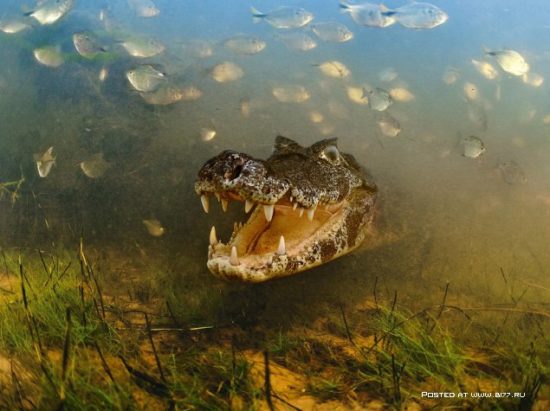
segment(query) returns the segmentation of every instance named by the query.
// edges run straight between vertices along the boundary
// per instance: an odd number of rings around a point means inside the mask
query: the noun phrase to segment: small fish
[[[187,101],[193,101],[198,99],[202,97],[203,93],[201,90],[194,86],[189,86],[181,88],[182,100]]]
[[[83,57],[88,59],[92,59],[96,57],[100,52],[105,52],[106,50],[99,42],[97,38],[93,33],[86,31],[73,34],[73,43],[78,53]]]
[[[100,152],[95,154],[88,159],[80,163],[80,167],[86,176],[93,179],[102,177],[109,167],[111,165],[106,161],[105,161],[103,153]]]
[[[510,74],[517,76],[522,76],[528,72],[530,68],[529,64],[528,64],[520,53],[514,50],[509,49],[497,50],[492,51],[484,48],[485,54],[495,58],[495,59],[502,69],[504,71]]]
[[[133,9],[137,16],[146,18],[150,18],[159,15],[160,11],[152,0],[128,0],[129,7]]]
[[[445,71],[442,77],[443,82],[448,85],[451,85],[455,83],[460,77],[460,71],[457,69],[453,67],[448,67]]]
[[[313,32],[322,40],[326,42],[340,43],[350,41],[354,36],[352,32],[343,24],[336,22],[320,22],[309,25]]]
[[[295,85],[287,85],[289,86],[273,87],[272,92],[273,96],[280,102],[287,103],[301,103],[306,101],[310,98],[310,94],[303,86]]]
[[[466,99],[468,102],[472,102],[476,101],[480,99],[480,92],[478,87],[474,84],[469,82],[465,82],[463,87],[464,95]]]
[[[183,94],[181,89],[174,86],[167,85],[159,87],[157,90],[151,92],[145,93],[140,93],[145,102],[152,105],[159,105],[164,106],[168,105],[173,104],[183,99]]]
[[[521,167],[514,161],[510,160],[511,161],[505,161],[499,162],[498,167],[502,177],[507,184],[514,185],[519,183],[523,183],[527,181],[525,174]]]
[[[130,55],[134,57],[141,58],[147,58],[155,56],[160,54],[165,51],[165,46],[160,41],[150,38],[145,38],[138,37],[125,40],[120,43],[128,53]]]
[[[126,71],[126,76],[129,82],[135,90],[143,92],[152,92],[159,88],[162,83],[166,80],[166,74],[151,65],[141,65],[133,69]]]
[[[34,48],[33,52],[35,59],[41,64],[49,67],[56,68],[60,66],[64,63],[64,58],[62,54],[60,46],[47,46],[35,49]]]
[[[0,24],[0,31],[1,31],[7,34],[16,34],[26,30],[30,29],[32,26],[24,21],[15,19],[13,20],[1,21]]]
[[[322,73],[329,77],[340,78],[345,78],[349,76],[350,72],[348,68],[341,62],[334,60],[330,60],[332,61],[327,61],[320,64],[318,66]]]
[[[314,19],[313,14],[302,8],[282,6],[265,13],[259,11],[253,7],[251,7],[251,12],[253,17],[253,21],[256,23],[262,20],[262,19],[275,28],[280,29],[292,29],[302,27],[306,25]]]
[[[296,51],[308,51],[313,49],[318,46],[314,39],[307,34],[302,32],[289,32],[287,33],[279,33],[275,34],[275,38],[281,41],[289,50]]]
[[[398,87],[390,89],[389,93],[391,97],[394,101],[403,102],[409,102],[415,99],[415,95],[408,90],[408,89],[401,87]]]
[[[475,127],[481,131],[486,131],[488,128],[488,120],[486,110],[484,106],[481,102],[469,102],[467,109],[467,115],[469,120]]]
[[[142,221],[146,228],[149,234],[156,237],[160,237],[161,236],[165,233],[165,229],[162,225],[159,220],[155,219],[149,219],[147,220],[142,220]]]
[[[448,20],[448,16],[445,12],[434,5],[427,3],[414,1],[392,10],[387,10],[382,13],[385,16],[391,16],[395,18],[399,24],[407,28],[414,29],[431,29],[444,23]]]
[[[33,18],[43,25],[50,25],[55,23],[63,17],[71,10],[74,5],[74,0],[47,0],[40,2],[35,10],[26,13],[24,14]]]
[[[486,151],[486,147],[481,139],[475,136],[471,136],[464,138],[462,142],[463,146],[463,156],[465,157],[474,159],[480,157]]]
[[[44,153],[38,153],[33,155],[34,160],[36,163],[39,176],[43,178],[47,177],[50,172],[53,165],[55,164],[56,160],[55,156],[53,154],[53,146],[47,149]]]
[[[349,100],[357,104],[364,105],[368,105],[369,103],[368,95],[364,92],[364,88],[362,87],[352,87],[350,86],[346,88],[346,92]]]
[[[340,7],[343,12],[349,13],[354,22],[363,26],[381,28],[387,27],[395,23],[397,21],[393,16],[385,14],[389,11],[385,6],[366,2],[361,4],[350,4],[342,0],[340,2]]]
[[[368,96],[369,107],[374,110],[379,111],[383,111],[387,109],[393,102],[393,100],[388,91],[381,88],[377,88],[373,90],[368,90],[364,88],[363,89],[364,94]]]
[[[384,112],[380,117],[377,122],[381,131],[384,136],[391,137],[395,137],[400,134],[402,130],[401,126],[397,119],[396,119],[388,113]]]
[[[245,97],[240,100],[240,111],[241,115],[245,118],[247,118],[250,116],[251,112],[251,103],[249,98]]]
[[[243,69],[235,63],[229,62],[223,62],[213,67],[211,74],[212,78],[219,83],[223,83],[235,81],[243,77],[244,73]]]
[[[317,111],[311,111],[309,114],[309,120],[313,123],[321,123],[324,119],[324,118],[323,114]]]
[[[390,82],[394,80],[398,77],[398,74],[394,68],[390,67],[381,71],[378,76],[379,76],[380,80],[384,82]]]
[[[234,52],[238,54],[247,55],[251,55],[256,54],[262,51],[266,48],[267,43],[261,39],[257,37],[245,35],[237,35],[228,39],[223,43],[225,47]]]
[[[102,82],[103,82],[108,78],[109,74],[109,69],[106,67],[102,67],[99,72],[98,77],[99,81]]]
[[[499,74],[497,70],[489,63],[485,61],[480,61],[473,59],[471,61],[474,66],[479,73],[484,77],[489,80],[493,80],[498,78]]]
[[[201,128],[200,132],[201,138],[204,142],[210,141],[214,139],[217,133],[215,129],[204,127],[206,128]]]
[[[194,39],[186,41],[181,45],[184,51],[189,57],[200,58],[207,58],[213,55],[214,50],[212,42],[208,40],[198,39]]]
[[[536,73],[530,72],[529,72],[522,75],[522,80],[524,83],[533,87],[540,87],[544,82],[544,77],[541,75]]]

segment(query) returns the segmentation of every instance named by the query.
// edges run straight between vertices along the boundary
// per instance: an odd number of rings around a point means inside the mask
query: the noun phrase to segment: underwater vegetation
[[[277,327],[259,323],[253,313],[257,308],[234,310],[230,307],[231,294],[247,291],[227,290],[213,302],[211,297],[186,295],[183,290],[165,287],[167,273],[149,271],[146,276],[131,279],[133,269],[127,263],[86,250],[82,243],[71,251],[1,250],[0,297],[0,407],[8,409],[236,409],[424,409],[443,406],[461,409],[544,409],[548,406],[549,348],[547,330],[550,314],[542,309],[524,306],[515,295],[515,305],[492,307],[467,307],[451,302],[449,285],[441,292],[440,303],[412,313],[400,304],[398,294],[388,295],[374,282],[371,297],[359,306],[331,305],[324,316],[311,324],[295,322]],[[539,330],[526,341],[514,329],[529,326]],[[463,398],[428,397],[427,393],[467,393]],[[500,311],[500,321],[486,321],[485,311]],[[112,287],[124,277],[124,286]],[[479,392],[492,396],[478,399]]]

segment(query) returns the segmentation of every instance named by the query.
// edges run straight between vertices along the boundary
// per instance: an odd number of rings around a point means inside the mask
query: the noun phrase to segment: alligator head
[[[259,160],[245,154],[227,150],[206,162],[198,173],[195,190],[200,196],[204,210],[209,211],[209,195],[215,195],[225,211],[230,200],[243,201],[246,213],[253,212],[245,224],[235,224],[233,233],[227,245],[218,241],[214,226],[211,231],[207,266],[212,273],[220,277],[248,282],[260,282],[306,270],[339,257],[357,248],[363,241],[366,229],[373,217],[377,188],[353,157],[338,150],[336,138],[319,141],[309,147],[303,147],[286,137],[278,136],[275,141],[274,152],[267,160]]]

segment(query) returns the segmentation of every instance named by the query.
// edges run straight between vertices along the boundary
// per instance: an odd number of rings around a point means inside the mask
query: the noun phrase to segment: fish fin
[[[339,4],[340,12],[345,13],[347,11],[351,9],[350,5],[343,0],[340,0]]]
[[[487,55],[493,55],[495,54],[494,51],[492,51],[484,45],[483,44],[482,49],[483,53]]]
[[[266,14],[261,12],[255,8],[251,6],[250,9],[251,12],[253,17],[253,23],[257,23],[261,22],[262,19],[266,17]]]

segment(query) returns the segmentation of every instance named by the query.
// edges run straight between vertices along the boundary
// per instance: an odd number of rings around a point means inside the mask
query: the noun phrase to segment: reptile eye
[[[338,164],[340,159],[340,155],[338,149],[334,146],[329,146],[323,150],[320,157],[328,161],[333,164]]]

